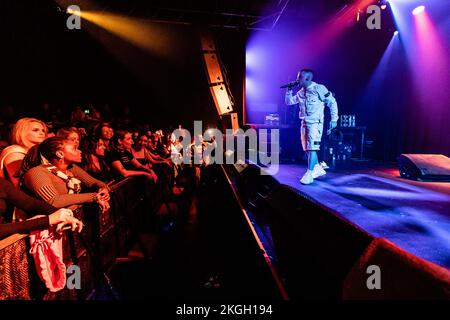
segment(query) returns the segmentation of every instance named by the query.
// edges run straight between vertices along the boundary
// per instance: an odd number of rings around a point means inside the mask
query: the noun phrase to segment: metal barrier
[[[68,266],[75,263],[81,270],[81,289],[63,289],[56,293],[52,293],[45,289],[42,282],[36,276],[33,259],[29,253],[29,236],[16,234],[4,239],[0,240],[0,300],[11,299],[42,299],[46,300],[75,299],[86,299],[102,281],[102,277],[113,264],[117,257],[126,254],[137,237],[137,233],[151,224],[152,206],[154,199],[152,199],[152,186],[142,177],[130,177],[110,186],[111,192],[110,209],[102,214],[96,204],[88,204],[80,206],[74,210],[74,215],[85,223],[85,227],[80,234],[68,231],[63,234],[63,245],[64,263]]]

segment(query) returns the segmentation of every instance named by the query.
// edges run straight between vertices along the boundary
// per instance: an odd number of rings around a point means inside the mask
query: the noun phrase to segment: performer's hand
[[[337,127],[337,121],[330,121],[329,128],[327,132],[327,135],[330,135],[332,130]]]

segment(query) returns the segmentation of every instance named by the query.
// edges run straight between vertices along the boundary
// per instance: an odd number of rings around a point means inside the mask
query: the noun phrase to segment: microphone
[[[300,81],[297,80],[293,81],[281,86],[280,89],[287,88],[291,88],[296,86],[300,83],[298,82]]]

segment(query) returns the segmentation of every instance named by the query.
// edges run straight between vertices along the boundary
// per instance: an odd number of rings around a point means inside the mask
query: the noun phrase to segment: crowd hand
[[[155,184],[157,182],[158,178],[154,171],[152,170],[150,174],[151,175],[153,180],[154,180]]]
[[[78,128],[78,130],[81,136],[87,136],[87,134],[85,128]]]
[[[53,213],[49,215],[49,224],[51,225],[55,225],[64,222],[68,221],[72,216],[73,218],[73,214],[72,210],[64,208],[60,208],[62,209],[59,209]]]
[[[109,193],[107,189],[105,188],[101,188],[99,191],[99,192],[96,197],[96,201],[99,205],[102,211],[102,213],[106,211],[110,208],[110,206],[108,202],[110,199]]]
[[[108,188],[104,187],[102,188],[100,188],[98,192],[97,198],[105,201],[109,201],[110,199],[110,197]]]
[[[72,210],[64,208],[62,208],[49,215],[49,225],[56,225],[56,233],[62,233],[62,231],[69,229],[80,232],[83,227],[83,223],[79,220],[73,216]]]
[[[169,166],[171,162],[172,164],[172,159],[170,158],[167,159],[155,160],[155,164],[169,164]]]
[[[76,218],[75,217],[71,217],[67,222],[64,222],[57,224],[56,228],[56,232],[60,234],[64,231],[67,230],[71,229],[73,231],[81,232],[84,226],[82,222]]]
[[[101,209],[102,214],[103,213],[109,210],[110,209],[110,205],[109,205],[108,201],[103,201],[105,200],[98,199],[97,202],[99,205]]]
[[[157,175],[152,171],[150,170],[151,171],[147,173],[147,177],[151,180],[152,180],[156,183],[158,179]]]

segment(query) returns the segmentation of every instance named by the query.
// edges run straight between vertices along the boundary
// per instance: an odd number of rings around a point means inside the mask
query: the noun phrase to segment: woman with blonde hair
[[[42,142],[46,138],[48,131],[46,124],[42,121],[34,118],[22,118],[17,121],[12,130],[11,137],[11,145],[4,149],[0,155],[0,176],[5,178],[14,184],[14,186],[18,187],[19,181],[19,173],[23,159],[30,148]]]

